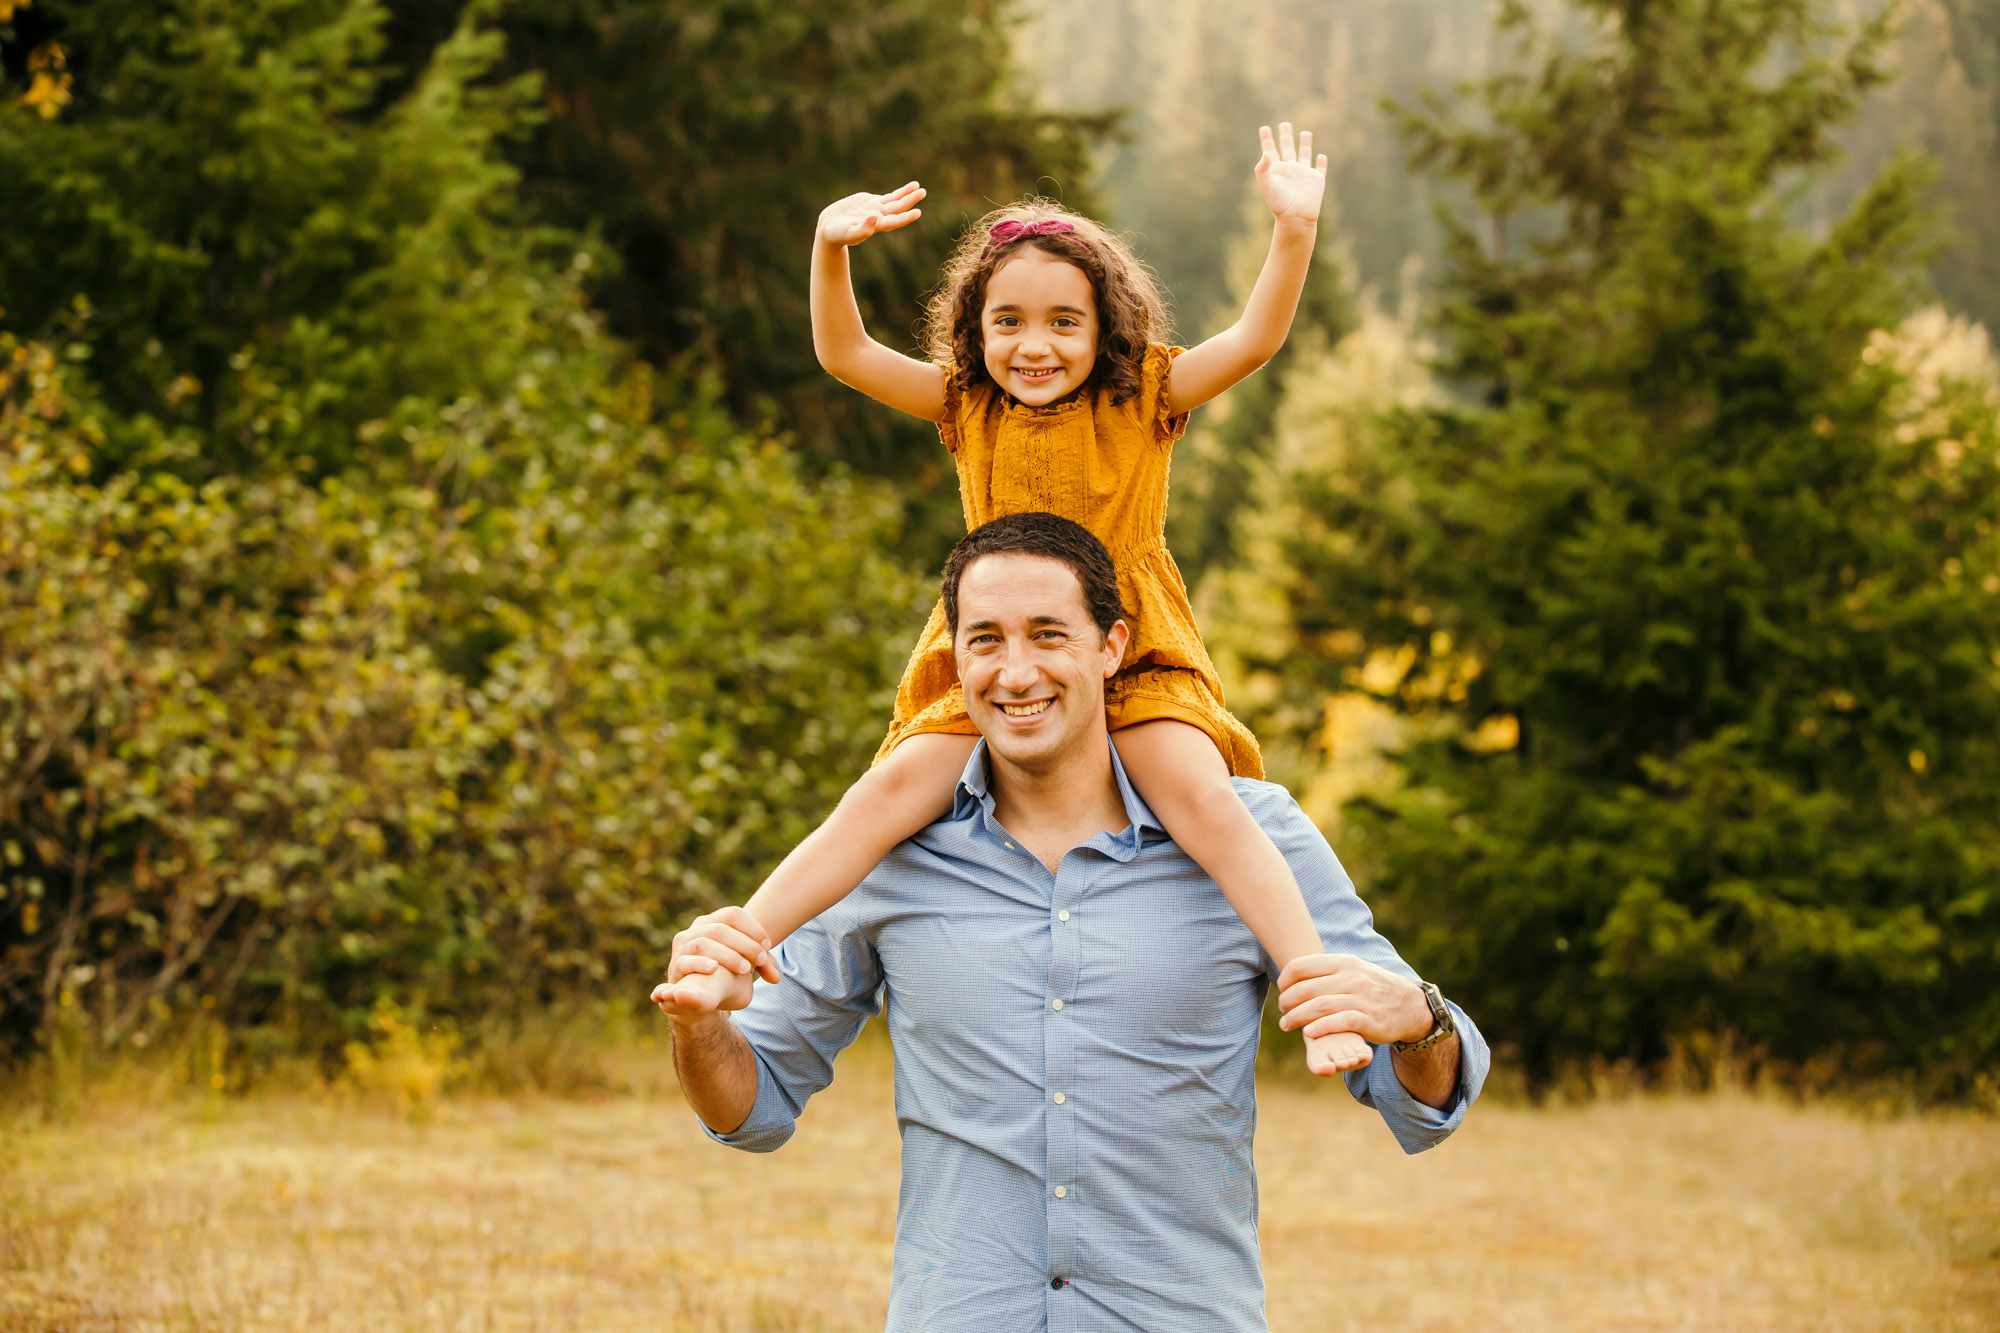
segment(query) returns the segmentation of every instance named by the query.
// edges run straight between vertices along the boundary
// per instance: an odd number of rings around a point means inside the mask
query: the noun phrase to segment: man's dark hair
[[[1056,560],[1070,567],[1080,581],[1087,611],[1103,634],[1126,615],[1120,596],[1115,563],[1106,547],[1084,527],[1068,519],[1044,512],[1024,512],[997,518],[969,532],[953,549],[943,569],[942,594],[949,632],[955,637],[958,626],[960,584],[966,567],[981,557],[1002,554],[1024,554]]]

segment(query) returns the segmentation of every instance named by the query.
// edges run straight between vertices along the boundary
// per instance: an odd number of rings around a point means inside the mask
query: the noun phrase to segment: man
[[[713,1137],[737,1148],[769,1152],[790,1138],[799,1112],[881,1001],[894,1043],[902,1174],[888,1329],[913,1333],[1039,1330],[1256,1330],[1264,1327],[1253,1154],[1255,1054],[1271,962],[1207,876],[1168,838],[1126,780],[1106,728],[1102,693],[1127,643],[1111,558],[1080,525],[1043,513],[999,518],[967,535],[946,565],[943,594],[968,713],[981,734],[950,815],[896,849],[847,899],[791,936],[772,960],[762,928],[738,908],[703,916],[677,938],[667,980],[653,995],[672,1020],[676,1064],[686,1097]],[[1298,959],[1277,980],[1286,1025],[1350,1029],[1375,1044],[1373,1063],[1346,1076],[1354,1096],[1377,1109],[1408,1153],[1434,1146],[1458,1126],[1485,1076],[1489,1054],[1472,1023],[1421,983],[1380,936],[1329,847],[1281,787],[1239,778],[1237,788],[1291,865],[1331,953]],[[737,974],[737,1017],[683,1007],[674,983],[724,967]],[[784,981],[751,994],[757,969]],[[1337,1189],[1341,1163],[1314,1163]]]

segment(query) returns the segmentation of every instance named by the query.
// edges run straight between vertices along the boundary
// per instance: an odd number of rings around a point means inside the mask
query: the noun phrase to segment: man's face
[[[959,614],[954,649],[967,712],[995,756],[1021,768],[1043,771],[1104,736],[1104,682],[1118,670],[1129,632],[1121,620],[1108,635],[1101,633],[1087,611],[1080,579],[1069,566],[1055,559],[1021,554],[981,556],[963,571],[958,594]]]

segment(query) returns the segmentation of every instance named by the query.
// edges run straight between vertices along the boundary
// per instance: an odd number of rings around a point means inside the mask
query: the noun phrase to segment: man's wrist
[[[750,1048],[725,1011],[714,1011],[690,1017],[670,1016],[674,1066],[684,1098],[697,1116],[716,1133],[727,1135],[739,1131],[755,1108],[759,1079],[756,1062]]]
[[[1454,1031],[1435,1044],[1408,1051],[1392,1045],[1392,1067],[1398,1081],[1412,1097],[1435,1110],[1446,1111],[1458,1097],[1462,1049],[1461,1037]]]
[[[670,1032],[676,1043],[699,1041],[734,1026],[729,1013],[723,1010],[713,1010],[705,1013],[686,1015],[668,1014]]]
[[[1407,1022],[1403,1026],[1404,1035],[1392,1040],[1390,1044],[1400,1050],[1407,1050],[1433,1040],[1441,1041],[1455,1030],[1450,1014],[1435,986],[1428,983],[1412,981],[1405,997]]]

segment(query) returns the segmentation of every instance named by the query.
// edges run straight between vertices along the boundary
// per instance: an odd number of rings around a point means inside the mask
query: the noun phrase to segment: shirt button
[[[1059,1277],[1052,1277],[1050,1284],[1051,1288],[1058,1290],[1062,1289],[1068,1285],[1065,1278]]]
[[[1070,918],[1070,914],[1065,908],[1057,913],[1059,921],[1067,922]]]
[[[1054,1188],[1055,1197],[1059,1199],[1066,1197],[1066,1188],[1060,1185]]]
[[[1052,1000],[1052,1009],[1059,1011],[1064,1008],[1064,1003],[1060,998]]]
[[[1064,1104],[1066,1098],[1064,1093],[1060,1092],[1056,1092],[1053,1096],[1054,1103],[1059,1105]]]

